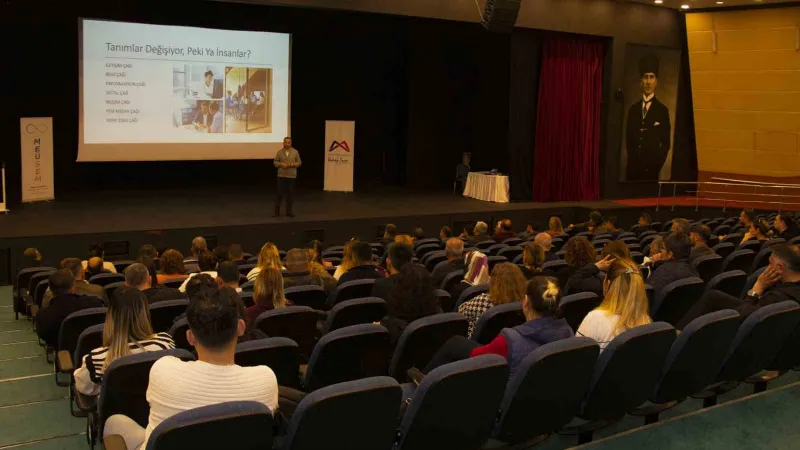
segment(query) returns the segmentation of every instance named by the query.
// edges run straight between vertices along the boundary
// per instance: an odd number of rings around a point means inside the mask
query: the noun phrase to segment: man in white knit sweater
[[[144,449],[151,433],[162,421],[182,411],[223,402],[249,400],[262,402],[274,413],[278,406],[278,385],[276,377],[271,369],[265,366],[241,367],[233,363],[237,338],[245,333],[245,322],[239,318],[236,303],[237,293],[229,287],[218,288],[205,287],[194,297],[186,310],[190,329],[187,333],[187,340],[197,349],[198,361],[184,362],[172,356],[162,357],[151,368],[147,397],[150,407],[149,421],[146,430],[125,415],[112,415],[105,423],[104,436],[119,435],[123,438],[129,450]]]

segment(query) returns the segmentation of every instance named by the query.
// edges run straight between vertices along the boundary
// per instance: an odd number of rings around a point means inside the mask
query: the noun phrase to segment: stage
[[[17,205],[9,214],[0,216],[0,283],[6,280],[26,247],[37,247],[44,256],[45,262],[52,265],[65,256],[85,257],[87,247],[94,242],[107,245],[107,259],[134,259],[141,245],[152,244],[188,252],[191,238],[197,235],[207,236],[210,245],[240,243],[247,252],[255,253],[264,241],[272,241],[284,249],[302,245],[311,239],[318,239],[329,245],[340,244],[353,237],[370,240],[377,238],[386,223],[395,223],[401,232],[411,232],[414,227],[422,226],[428,236],[437,236],[441,226],[448,225],[458,232],[479,220],[487,221],[492,228],[498,219],[511,218],[516,231],[522,231],[529,222],[545,228],[550,215],[559,215],[565,225],[585,220],[591,210],[598,209],[605,214],[617,216],[622,226],[633,224],[644,209],[657,218],[677,216],[699,217],[692,207],[682,207],[673,212],[663,204],[657,214],[653,206],[624,204],[611,201],[537,203],[533,202],[493,203],[467,198],[447,192],[431,192],[383,188],[378,191],[351,193],[301,191],[296,194],[294,217],[272,218],[274,191],[259,192],[227,188],[220,190],[138,191],[107,191],[60,196],[51,202]]]

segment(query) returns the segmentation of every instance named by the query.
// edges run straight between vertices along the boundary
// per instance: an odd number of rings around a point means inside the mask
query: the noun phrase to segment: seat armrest
[[[121,435],[111,435],[103,437],[104,450],[128,450],[124,440]]]
[[[56,362],[59,372],[64,373],[71,373],[74,371],[72,359],[68,351],[62,350],[57,353]]]
[[[307,394],[301,391],[289,387],[279,386],[279,408],[288,421],[290,420],[299,404]]]

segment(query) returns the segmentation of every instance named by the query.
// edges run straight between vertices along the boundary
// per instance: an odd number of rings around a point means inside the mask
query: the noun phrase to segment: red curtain
[[[601,42],[571,38],[547,39],[543,47],[536,126],[534,160],[533,197],[535,201],[578,201],[599,199],[599,163],[600,127],[604,49]]]

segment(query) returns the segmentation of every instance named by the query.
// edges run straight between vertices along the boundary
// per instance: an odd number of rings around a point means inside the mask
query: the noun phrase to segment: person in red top
[[[254,292],[253,299],[255,304],[245,310],[245,320],[248,330],[252,327],[258,316],[264,312],[288,306],[293,306],[293,303],[285,298],[281,271],[273,267],[269,267],[261,270],[257,276],[254,283]]]

